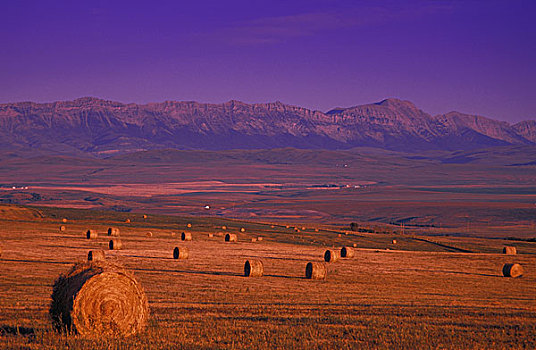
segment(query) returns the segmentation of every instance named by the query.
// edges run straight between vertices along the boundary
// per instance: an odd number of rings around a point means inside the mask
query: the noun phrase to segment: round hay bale
[[[148,232],[147,231],[146,236],[150,238],[151,237],[153,237],[153,233],[152,232]]]
[[[271,225],[270,228],[274,229],[276,227],[273,225]]]
[[[246,229],[242,227],[241,229],[240,227],[240,232],[242,232],[242,233],[246,231]]]
[[[62,232],[66,231],[66,226],[62,225],[63,226],[60,226],[59,230]]]
[[[77,264],[65,275],[61,274],[54,284],[49,312],[55,326],[59,330],[74,331],[83,336],[93,337],[112,336],[131,336],[143,330],[147,323],[149,312],[147,298],[142,287],[132,274],[128,272],[121,266],[104,261],[90,261]]]
[[[171,232],[171,237],[176,237],[177,233],[175,232]]]
[[[323,280],[326,278],[327,272],[327,268],[325,264],[324,263],[316,262],[310,262],[306,265],[305,276],[308,279]]]
[[[211,238],[215,237],[214,236],[214,234],[212,233],[208,233],[208,237]]]
[[[116,237],[120,235],[120,232],[118,228],[114,228],[110,227],[107,232],[108,232],[108,236],[116,236]]]
[[[94,230],[88,229],[90,230],[87,230],[86,234],[86,238],[89,239],[94,239],[98,237],[98,233]]]
[[[67,219],[65,218],[63,218],[62,221],[63,223],[67,223]]]
[[[340,234],[338,234],[338,238],[341,238],[343,236]]]
[[[257,242],[257,238],[251,238],[251,241],[252,243]]]
[[[105,260],[105,252],[102,250],[92,250],[88,252],[88,261],[100,261]]]
[[[229,233],[225,235],[225,241],[228,242],[237,242],[237,235],[235,234],[231,234]]]
[[[346,247],[344,247],[341,248],[340,256],[343,258],[351,258],[355,256],[355,251],[353,248],[344,246]]]
[[[288,225],[285,226],[287,229],[291,227]]]
[[[315,228],[315,232],[319,232],[319,229],[317,228]]]
[[[263,241],[263,237],[258,237],[257,240],[259,241]]]
[[[184,241],[191,241],[192,239],[192,234],[189,232],[182,232],[181,235],[181,240]]]
[[[147,219],[148,216],[145,214],[143,215],[143,219]]]
[[[354,242],[353,247],[356,248],[357,246],[356,242],[355,244]]]
[[[117,239],[113,239],[109,241],[109,249],[112,250],[118,250],[122,249],[123,246],[121,240]]]
[[[392,244],[397,244],[397,240],[395,239],[393,239],[392,242]]]
[[[187,223],[187,227],[190,228],[192,227],[192,224],[191,223]]]
[[[125,222],[126,223],[131,223],[131,220],[130,219],[126,219]]]
[[[262,277],[263,275],[264,270],[262,261],[254,259],[250,260],[245,261],[244,269],[244,276],[247,277]]]
[[[300,231],[300,229],[296,228],[294,228],[294,232],[299,233]]]
[[[516,247],[512,246],[505,246],[503,249],[503,254],[510,255],[516,255],[517,253]]]
[[[227,227],[225,225],[220,228],[223,230],[227,230]]]
[[[173,258],[176,259],[188,259],[189,255],[189,251],[188,248],[184,247],[175,247],[173,251]]]
[[[301,230],[304,231],[306,230],[306,227],[302,227]]]
[[[324,260],[327,262],[335,262],[339,260],[340,256],[340,251],[336,250],[326,250],[324,254]]]
[[[512,277],[514,278],[519,277],[523,275],[524,271],[523,267],[519,264],[516,263],[512,264],[506,264],[504,265],[502,270],[503,274],[503,276],[508,277]]]

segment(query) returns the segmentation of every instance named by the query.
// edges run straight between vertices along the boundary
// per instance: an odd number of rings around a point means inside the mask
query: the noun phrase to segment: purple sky
[[[0,102],[64,100],[87,96],[137,103],[168,100],[192,100],[218,103],[233,99],[249,102],[278,101],[324,111],[339,106],[345,107],[379,101],[387,97],[408,99],[427,112],[434,114],[456,110],[511,121],[536,118],[536,26],[533,22],[536,11],[536,0],[472,1],[345,1],[341,0],[271,1],[246,0],[242,1],[32,1],[3,1],[0,19]]]

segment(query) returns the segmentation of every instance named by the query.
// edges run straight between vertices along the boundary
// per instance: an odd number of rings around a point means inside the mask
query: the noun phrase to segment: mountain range
[[[221,104],[210,104],[194,102],[167,102],[143,104],[127,104],[88,97],[69,101],[46,103],[25,102],[0,104],[0,150],[50,154],[102,157],[155,149],[190,149],[213,150],[236,149],[266,149],[288,147],[307,149],[346,149],[363,146],[410,152],[430,150],[470,150],[497,146],[520,145],[536,145],[536,120],[530,120],[513,124],[484,117],[456,112],[433,116],[424,112],[410,102],[396,99],[387,99],[377,103],[345,108],[336,108],[325,113],[280,103],[247,104],[239,101],[231,101]]]

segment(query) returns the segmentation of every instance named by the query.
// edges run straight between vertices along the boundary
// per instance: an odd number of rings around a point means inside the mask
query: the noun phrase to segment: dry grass
[[[147,331],[128,339],[108,338],[84,339],[74,335],[56,333],[52,328],[48,315],[52,286],[56,277],[78,261],[84,260],[88,251],[107,247],[107,236],[88,241],[79,234],[85,227],[106,228],[107,223],[69,220],[74,229],[58,233],[58,221],[1,222],[2,251],[0,275],[0,348],[141,349],[168,348],[190,349],[199,348],[308,348],[321,349],[378,348],[382,349],[459,348],[501,348],[517,349],[536,348],[536,271],[536,244],[525,242],[516,256],[501,255],[504,242],[500,240],[474,240],[459,238],[444,242],[495,253],[468,253],[450,252],[444,247],[398,235],[397,250],[385,251],[394,237],[388,235],[338,236],[328,232],[310,233],[302,238],[284,227],[272,234],[264,231],[265,242],[261,246],[248,243],[225,244],[222,240],[210,240],[206,234],[216,226],[213,222],[198,222],[194,227],[206,225],[207,231],[199,230],[199,241],[185,242],[191,254],[189,259],[171,264],[170,250],[176,245],[176,239],[168,234],[175,226],[133,223],[122,236],[126,249],[107,252],[107,260],[119,261],[132,271],[146,292],[151,312]],[[311,281],[304,278],[304,268],[308,262],[320,262],[327,243],[337,246],[349,245],[359,242],[356,257],[328,265],[327,281]],[[260,279],[243,278],[244,259],[259,259],[263,261],[265,275]],[[502,265],[514,262],[526,267],[523,278],[502,278]],[[156,233],[154,240],[144,239],[149,228]],[[247,232],[259,232],[256,226]]]

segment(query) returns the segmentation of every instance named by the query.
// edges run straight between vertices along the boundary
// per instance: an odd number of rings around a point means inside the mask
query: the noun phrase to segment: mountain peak
[[[388,98],[376,103],[373,103],[376,105],[388,107],[398,108],[403,107],[411,109],[418,109],[412,102],[395,98]]]

